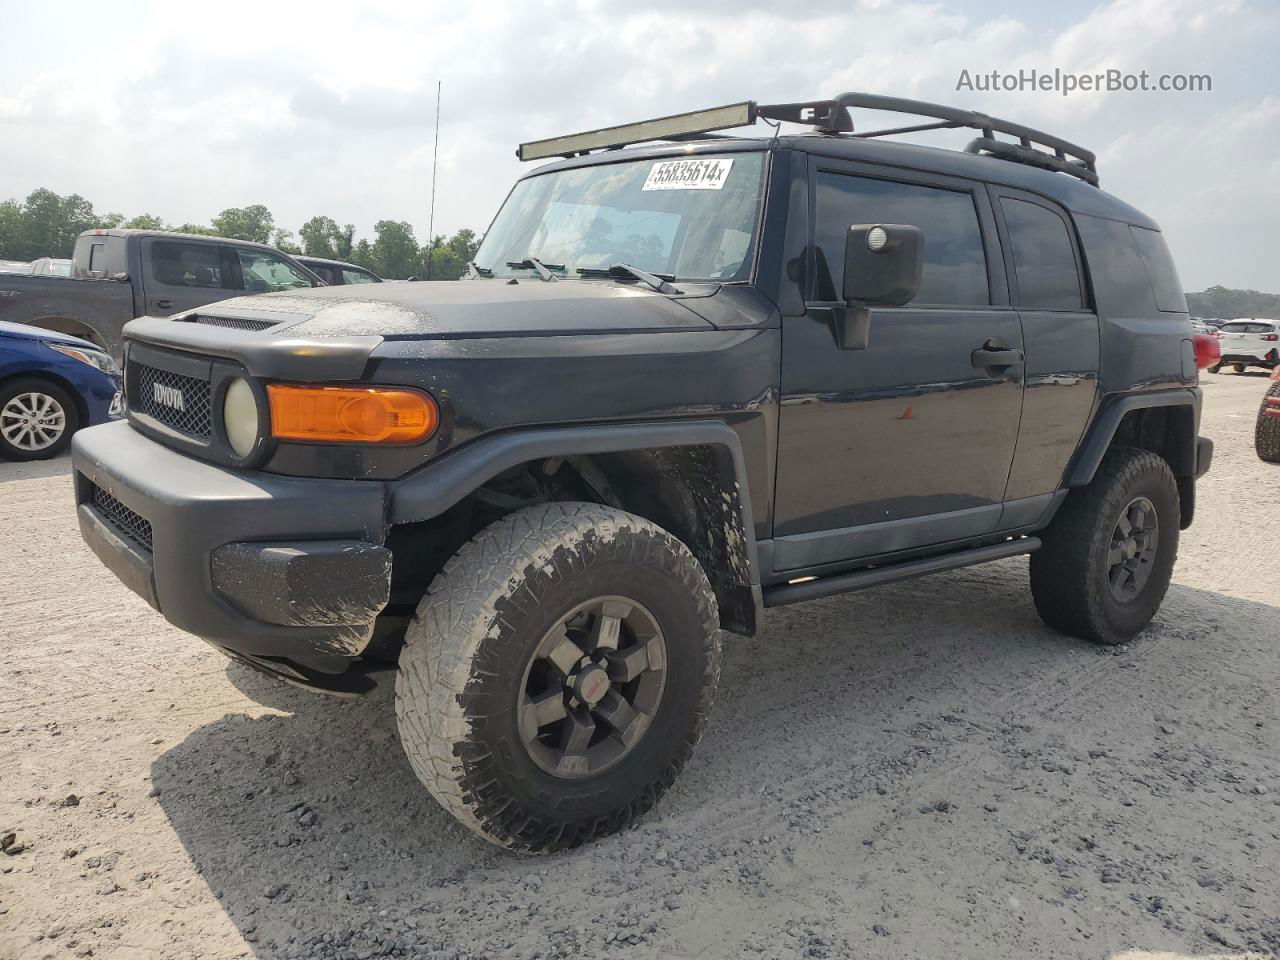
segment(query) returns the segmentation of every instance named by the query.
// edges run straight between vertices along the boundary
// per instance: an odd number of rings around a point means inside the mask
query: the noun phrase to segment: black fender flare
[[[1122,395],[1107,400],[1092,421],[1066,477],[1065,487],[1082,487],[1091,482],[1126,415],[1136,410],[1164,407],[1188,407],[1191,412],[1191,433],[1188,440],[1191,462],[1187,464],[1173,464],[1175,475],[1196,476],[1198,450],[1197,437],[1201,406],[1201,390],[1181,388],[1150,393]]]
[[[600,425],[586,425],[501,431],[475,439],[401,479],[387,483],[387,525],[417,522],[439,516],[497,475],[515,466],[542,458],[583,456],[682,447],[708,447],[714,452],[722,475],[733,476],[732,488],[720,491],[738,521],[736,530],[724,530],[724,549],[732,571],[706,570],[713,584],[727,575],[742,601],[735,604],[737,615],[721,610],[727,627],[741,633],[754,634],[762,606],[759,565],[744,455],[738,434],[724,421],[703,419]]]

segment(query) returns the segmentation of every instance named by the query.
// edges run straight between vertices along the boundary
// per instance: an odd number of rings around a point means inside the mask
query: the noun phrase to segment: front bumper
[[[123,421],[79,431],[72,442],[77,506],[82,536],[102,561],[125,583],[179,628],[248,656],[285,658],[320,671],[338,671],[363,651],[373,633],[373,622],[389,597],[391,554],[383,545],[386,490],[381,482],[299,479],[235,470],[195,460],[147,438]]]

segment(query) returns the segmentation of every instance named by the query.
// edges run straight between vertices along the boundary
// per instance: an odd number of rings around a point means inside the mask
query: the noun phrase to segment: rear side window
[[[1131,225],[1131,230],[1144,264],[1155,295],[1156,303],[1160,311],[1184,313],[1188,312],[1185,296],[1171,256],[1163,237],[1159,232]]]
[[[1028,309],[1055,310],[1083,310],[1080,280],[1073,246],[1066,222],[1057,214],[1038,204],[1003,196],[1001,203],[1010,240],[1021,306]]]
[[[971,193],[825,172],[819,172],[816,182],[815,236],[817,251],[816,297],[821,300],[838,300],[843,287],[843,268],[846,238],[850,225],[865,223],[896,223],[918,226],[924,233],[924,262],[921,287],[912,305],[986,305],[990,303],[986,258],[976,209]]]
[[[348,284],[373,283],[380,282],[378,278],[371,274],[360,271],[343,268],[342,273],[343,283]]]
[[[243,280],[243,287],[246,291],[254,293],[274,292],[291,289],[308,288],[312,286],[311,280],[284,260],[265,252],[252,249],[239,248],[237,251],[240,263]]]
[[[151,268],[154,279],[164,285],[203,288],[223,288],[224,282],[218,247],[212,244],[185,243],[170,241],[155,241],[151,247]]]

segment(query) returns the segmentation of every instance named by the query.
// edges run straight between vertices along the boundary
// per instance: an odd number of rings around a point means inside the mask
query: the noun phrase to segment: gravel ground
[[[80,541],[70,507],[69,460],[33,465],[0,464],[0,612],[0,834],[17,834],[0,860],[0,959],[17,958],[637,957],[1049,958],[1280,953],[1280,643],[1280,469],[1254,457],[1251,434],[1265,379],[1230,373],[1207,377],[1204,431],[1218,443],[1214,469],[1202,484],[1198,523],[1184,535],[1173,589],[1152,628],[1129,646],[1103,650],[1050,633],[1034,615],[1024,558],[774,612],[760,637],[727,640],[721,694],[700,750],[673,792],[634,829],[578,852],[546,858],[513,858],[472,837],[419,789],[398,746],[388,693],[348,703],[301,692],[246,670],[167,625],[102,569]]]

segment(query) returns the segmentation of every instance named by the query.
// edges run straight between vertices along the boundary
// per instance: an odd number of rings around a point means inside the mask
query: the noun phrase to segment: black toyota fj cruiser
[[[371,685],[377,663],[398,660],[395,712],[415,772],[441,804],[489,841],[524,852],[564,848],[617,830],[654,804],[677,776],[699,738],[720,670],[720,630],[751,635],[766,608],[1029,553],[1032,595],[1043,620],[1066,634],[1114,645],[1143,630],[1160,605],[1213,448],[1199,436],[1198,362],[1183,293],[1156,223],[1098,188],[1093,154],[1064,140],[982,114],[894,98],[849,93],[831,101],[767,106],[747,103],[522,145],[521,158],[563,157],[517,182],[463,282],[341,286],[233,300],[126,327],[128,421],[78,434],[73,461],[81,531],[103,562],[170,621],[246,663],[313,688],[357,693]],[[884,141],[887,134],[967,126],[981,133],[961,152]],[[849,108],[912,113],[930,122],[854,134]],[[711,134],[757,121],[810,123],[813,132],[756,139]]]

